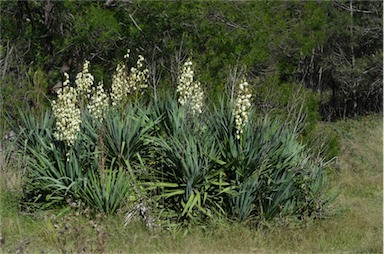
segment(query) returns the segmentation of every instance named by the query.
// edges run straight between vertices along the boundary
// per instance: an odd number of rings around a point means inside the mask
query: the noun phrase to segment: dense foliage
[[[381,110],[382,85],[382,2],[278,2],[152,1],[60,2],[46,1],[1,2],[1,113],[6,116],[17,135],[19,153],[25,166],[23,198],[25,207],[59,207],[68,204],[110,214],[125,211],[127,224],[135,214],[141,214],[149,228],[165,222],[167,227],[222,216],[228,219],[256,223],[291,217],[300,219],[321,216],[332,199],[327,184],[327,163],[338,152],[337,139],[319,128],[318,120],[358,115]],[[324,149],[323,143],[329,143],[331,149]]]
[[[67,86],[61,89],[56,100],[52,101],[53,112],[47,111],[37,119],[33,114],[20,112],[21,126],[17,128],[18,152],[26,166],[24,177],[23,203],[26,208],[43,208],[60,207],[66,204],[75,207],[89,207],[93,211],[113,214],[121,210],[127,213],[126,223],[130,222],[134,214],[140,214],[149,228],[164,224],[169,227],[222,216],[231,220],[256,223],[291,217],[298,219],[319,217],[325,211],[332,198],[327,181],[328,177],[327,162],[322,155],[306,149],[301,139],[303,124],[302,111],[284,118],[258,115],[251,105],[252,94],[248,89],[249,84],[244,76],[233,86],[235,97],[221,96],[213,102],[196,98],[196,94],[184,92],[198,90],[201,83],[194,81],[192,69],[182,68],[178,76],[178,99],[169,95],[161,95],[157,100],[137,95],[126,100],[114,99],[113,93],[95,94],[93,75],[87,72],[89,63],[85,63],[74,83],[67,79]],[[95,104],[90,98],[96,95],[103,98],[112,98],[105,104]],[[183,66],[192,66],[189,59]],[[67,111],[58,110],[58,105]],[[126,86],[136,85],[128,82]],[[89,103],[94,106],[90,111]],[[137,69],[131,68],[134,74]]]
[[[180,222],[223,214],[241,221],[248,220],[269,220],[286,216],[318,216],[324,209],[329,200],[326,182],[327,175],[326,162],[314,154],[307,154],[299,140],[299,129],[277,119],[252,119],[245,127],[240,141],[237,137],[234,118],[230,111],[231,107],[223,103],[205,116],[203,122],[189,118],[187,114],[174,103],[170,102],[171,107],[159,118],[151,119],[148,114],[143,114],[144,109],[133,105],[120,112],[109,110],[103,122],[96,123],[88,114],[83,114],[81,131],[73,145],[68,147],[67,143],[53,139],[54,121],[53,113],[47,112],[38,120],[31,114],[27,116],[22,114],[23,128],[19,134],[20,147],[27,165],[24,192],[26,204],[30,207],[48,207],[66,204],[68,200],[108,213],[113,213],[123,207],[133,207],[145,197],[146,202],[152,202],[153,216],[165,217],[175,222]],[[172,126],[167,126],[166,122],[171,122]]]
[[[298,83],[313,90],[318,98],[323,118],[328,119],[357,115],[372,111],[380,111],[382,98],[382,1],[326,1],[322,2],[306,1],[302,2],[236,1],[119,1],[33,1],[4,1],[0,2],[1,18],[1,112],[16,116],[15,106],[43,111],[48,104],[47,99],[56,91],[62,80],[62,74],[67,71],[70,75],[79,72],[85,59],[92,61],[92,74],[100,80],[110,76],[128,48],[132,49],[133,60],[141,53],[147,59],[153,95],[157,96],[159,89],[173,89],[181,62],[190,54],[199,67],[200,81],[207,90],[207,96],[222,92],[228,82],[228,74],[235,69],[240,72],[243,66],[247,66],[243,71],[259,81],[255,88],[272,85],[279,91],[281,85]],[[111,80],[104,80],[107,87],[111,86]]]

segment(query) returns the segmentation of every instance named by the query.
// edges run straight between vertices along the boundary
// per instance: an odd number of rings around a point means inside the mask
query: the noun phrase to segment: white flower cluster
[[[112,78],[112,87],[111,95],[112,105],[115,106],[119,104],[123,99],[127,97],[130,93],[142,90],[148,87],[147,83],[148,81],[148,69],[142,69],[143,67],[144,57],[139,54],[139,58],[137,62],[137,67],[132,67],[130,70],[130,76],[127,75],[127,68],[125,64],[118,64],[115,73]],[[127,53],[124,57],[125,59],[129,58],[129,49]]]
[[[179,94],[178,102],[183,106],[186,105],[191,111],[194,116],[197,113],[202,113],[203,100],[204,94],[199,81],[194,81],[194,74],[192,61],[189,58],[184,64],[180,72],[178,79],[178,84],[177,91]]]
[[[103,83],[104,82],[100,81],[97,87],[92,89],[93,91],[92,96],[88,105],[88,109],[92,116],[99,120],[100,121],[102,121],[104,117],[104,113],[107,109],[109,105],[109,99],[108,95],[104,92]]]
[[[91,92],[91,88],[93,84],[94,80],[93,74],[89,73],[89,64],[90,62],[86,60],[84,63],[82,72],[80,72],[77,74],[75,82],[77,86],[76,90],[77,90],[80,100],[84,102],[85,100],[89,99]]]
[[[252,96],[248,88],[250,86],[244,77],[239,84],[237,94],[235,100],[234,110],[233,113],[235,117],[236,129],[236,138],[240,140],[240,136],[243,132],[243,127],[244,127],[248,120],[248,115],[251,105],[250,101]]]
[[[66,142],[69,146],[73,145],[76,138],[77,134],[80,130],[81,118],[81,112],[77,105],[77,99],[78,93],[73,87],[69,87],[69,75],[66,73],[64,73],[66,79],[63,84],[64,88],[58,91],[58,96],[57,101],[52,101],[52,109],[54,114],[56,118],[56,130],[54,134],[55,138],[62,141]]]
[[[112,84],[111,89],[112,87],[111,95],[112,105],[115,106],[119,104],[127,94],[126,90],[128,86],[128,78],[126,72],[126,68],[125,64],[119,64],[116,68],[115,74],[112,77]]]
[[[139,58],[137,62],[137,67],[131,67],[130,72],[128,79],[129,80],[128,93],[139,91],[144,89],[148,87],[148,74],[149,70],[147,69],[143,69],[142,71],[143,66],[144,58],[143,56],[139,55]]]

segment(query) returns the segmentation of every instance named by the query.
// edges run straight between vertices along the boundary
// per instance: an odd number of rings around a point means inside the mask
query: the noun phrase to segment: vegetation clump
[[[151,227],[158,221],[158,225],[177,226],[201,221],[205,218],[225,217],[232,220],[256,223],[287,217],[303,218],[320,216],[332,199],[327,184],[327,162],[319,155],[313,154],[306,150],[300,139],[302,129],[300,119],[284,119],[258,116],[252,108],[252,95],[245,77],[237,85],[234,101],[221,96],[218,103],[202,105],[203,94],[199,82],[193,79],[192,61],[187,60],[180,71],[177,93],[179,97],[178,103],[170,96],[162,97],[163,103],[141,102],[139,97],[125,99],[127,94],[117,93],[117,84],[124,85],[120,91],[133,91],[145,88],[143,75],[138,75],[135,68],[128,74],[125,65],[119,65],[117,74],[113,76],[111,95],[105,93],[101,82],[94,88],[92,75],[88,71],[89,62],[85,62],[83,71],[77,75],[76,87],[71,87],[67,75],[64,88],[58,92],[58,102],[52,101],[53,114],[48,111],[39,119],[22,114],[23,127],[19,132],[19,149],[23,152],[28,166],[25,190],[25,200],[37,206],[43,203],[45,207],[65,205],[67,199],[82,203],[96,212],[113,214],[122,209],[127,211],[127,224],[134,214],[143,216]],[[138,58],[138,69],[142,68],[143,58]],[[86,90],[89,94],[80,96]],[[141,212],[133,212],[139,207]]]
[[[195,243],[174,238],[180,228],[192,234],[194,229],[202,230],[202,239],[220,239],[223,243],[215,251],[268,252],[262,246],[275,245],[275,238],[288,242],[273,248],[272,252],[281,252],[282,245],[295,252],[306,249],[302,236],[314,229],[313,252],[344,251],[348,248],[360,251],[378,252],[381,248],[382,229],[375,224],[381,215],[380,161],[370,147],[378,148],[372,138],[380,136],[379,119],[373,118],[375,131],[350,134],[357,121],[331,122],[338,119],[357,118],[366,114],[382,112],[382,2],[344,0],[308,2],[262,1],[157,1],[107,1],[103,2],[49,1],[0,2],[1,25],[0,62],[0,162],[1,214],[9,218],[0,222],[0,247],[19,241],[23,226],[43,223],[36,232],[43,241],[58,238],[61,251],[102,252],[114,244],[104,240],[112,234],[101,227],[94,227],[100,248],[94,249],[82,245],[81,216],[94,220],[101,213],[103,219],[115,222],[114,233],[128,240],[129,248],[147,244],[157,227],[173,232],[169,245],[184,252]],[[335,206],[341,208],[330,220],[312,221],[328,214],[335,195],[328,183],[328,178],[341,184],[342,189]],[[38,216],[42,214],[71,215],[61,224]],[[137,226],[145,228],[151,229],[136,242]],[[22,252],[30,240],[22,239],[18,245],[16,252]],[[149,252],[166,250],[160,237],[158,243]],[[296,223],[312,227],[293,231],[288,229]],[[248,235],[250,244],[245,244],[237,232]],[[277,225],[278,230],[264,230],[265,226]],[[230,225],[231,234],[218,229]],[[69,219],[74,214],[82,214],[78,221]],[[264,232],[273,240],[263,241]],[[18,188],[7,188],[16,181]],[[344,136],[355,140],[350,143]]]

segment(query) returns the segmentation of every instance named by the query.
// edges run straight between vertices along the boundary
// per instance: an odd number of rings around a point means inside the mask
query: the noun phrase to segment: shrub
[[[61,96],[54,105],[54,114],[47,112],[38,119],[31,115],[21,114],[22,127],[19,133],[19,146],[24,153],[28,167],[25,182],[25,193],[27,201],[48,206],[64,204],[66,200],[74,200],[101,212],[112,214],[121,208],[128,209],[127,223],[138,210],[152,229],[153,223],[152,210],[171,225],[202,221],[208,217],[225,216],[233,220],[259,222],[292,216],[298,218],[318,216],[332,199],[328,194],[326,162],[322,155],[307,150],[302,140],[304,114],[293,106],[289,116],[284,118],[272,112],[261,117],[251,106],[252,94],[245,79],[241,79],[233,99],[219,99],[219,103],[203,109],[203,96],[196,101],[177,90],[179,97],[189,100],[187,104],[170,96],[144,104],[136,97],[108,107],[106,93],[97,114],[86,105],[87,100],[75,98],[79,88],[71,88],[74,95],[71,100],[65,100]],[[61,134],[68,126],[61,128],[59,123],[68,123],[69,114],[58,114],[66,104],[58,107],[61,99],[72,102],[70,106],[78,111],[77,127],[70,138],[62,138]],[[193,80],[189,70],[183,89],[189,90]],[[87,86],[87,91],[91,92],[92,88]]]
[[[326,183],[327,173],[324,162],[320,159],[316,161],[314,156],[305,152],[304,147],[301,143],[299,137],[300,133],[277,118],[273,120],[268,117],[256,120],[254,112],[250,117],[249,122],[244,128],[239,141],[236,137],[235,119],[231,113],[231,105],[222,100],[219,107],[214,107],[214,112],[210,119],[209,125],[216,137],[221,154],[220,160],[224,162],[224,173],[226,177],[225,181],[230,183],[232,190],[226,198],[226,210],[231,217],[242,221],[250,219],[269,220],[277,217],[292,216],[300,217],[304,213],[314,217],[320,207],[329,201],[323,196],[327,189]]]
[[[78,180],[82,178],[83,173],[82,168],[78,159],[80,156],[76,154],[74,148],[67,151],[64,144],[55,140],[53,132],[54,118],[52,114],[48,111],[41,115],[40,119],[36,119],[33,114],[26,115],[20,112],[21,128],[18,134],[18,141],[21,153],[23,152],[25,162],[27,167],[24,179],[24,195],[25,201],[33,203],[40,202],[45,203],[47,207],[64,201],[66,197],[72,196],[77,197]]]
[[[101,212],[108,214],[113,214],[120,208],[129,200],[129,196],[135,196],[135,191],[132,182],[127,173],[123,170],[118,170],[111,168],[113,169],[105,170],[104,175],[99,174],[95,171],[91,171],[84,180],[84,186],[82,189],[82,199],[86,201],[86,204],[95,209]]]
[[[152,180],[146,183],[149,189],[156,189],[155,196],[162,215],[177,223],[202,219],[206,216],[224,215],[239,221],[267,221],[288,216],[299,218],[319,216],[333,197],[328,195],[327,176],[327,163],[322,157],[307,151],[300,138],[302,129],[300,126],[301,116],[293,121],[283,121],[277,117],[273,119],[267,116],[257,118],[254,110],[247,113],[249,117],[239,138],[233,104],[221,98],[219,105],[213,105],[211,111],[207,111],[198,118],[191,118],[183,107],[178,107],[177,103],[167,102],[159,105],[164,109],[159,125],[157,136],[151,138],[158,159]]]
[[[261,82],[256,88],[256,98],[255,102],[257,110],[265,114],[269,114],[271,116],[278,116],[284,119],[291,117],[292,118],[296,118],[298,113],[302,111],[306,112],[305,126],[304,133],[310,133],[314,128],[316,124],[321,118],[319,112],[320,102],[319,96],[314,92],[297,84],[281,83],[273,77],[271,77]]]
[[[222,211],[222,194],[225,190],[228,184],[222,181],[223,177],[223,170],[219,167],[220,163],[218,159],[219,151],[214,135],[210,132],[198,118],[190,118],[189,112],[184,107],[180,107],[175,103],[171,103],[166,114],[163,117],[164,125],[167,130],[156,137],[151,138],[154,145],[159,162],[155,171],[153,182],[149,183],[151,187],[156,188],[159,190],[158,199],[162,207],[165,211],[164,215],[176,222],[181,222],[192,219],[200,219]]]
[[[53,138],[54,118],[50,112],[46,112],[38,121],[32,114],[27,115],[21,114],[22,128],[19,133],[19,146],[24,153],[24,157],[27,165],[27,171],[25,175],[25,184],[24,189],[25,201],[30,205],[36,204],[45,208],[56,205],[63,205],[68,199],[84,202],[86,206],[108,213],[112,213],[124,203],[128,194],[134,193],[134,185],[128,173],[126,163],[134,163],[135,156],[139,156],[142,146],[138,145],[142,141],[141,136],[143,132],[141,128],[137,127],[136,132],[129,128],[130,124],[137,126],[143,122],[133,123],[127,121],[124,125],[129,130],[119,137],[125,138],[119,143],[113,143],[115,149],[108,147],[108,141],[111,137],[100,135],[103,129],[107,129],[119,120],[114,118],[114,113],[110,112],[103,123],[97,121],[88,113],[83,114],[80,134],[70,147],[63,141],[58,141]]]

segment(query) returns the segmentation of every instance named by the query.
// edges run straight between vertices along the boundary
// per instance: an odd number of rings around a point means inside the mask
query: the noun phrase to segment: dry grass
[[[108,218],[90,219],[85,216],[68,215],[58,219],[51,217],[54,212],[47,211],[28,215],[20,213],[17,206],[20,193],[20,175],[11,170],[1,171],[1,197],[1,225],[0,234],[6,242],[0,246],[3,253],[32,253],[46,251],[50,253],[71,252],[100,253],[104,252],[123,253],[277,253],[383,253],[383,133],[381,115],[357,120],[342,121],[335,123],[327,124],[325,128],[332,128],[340,134],[342,146],[332,183],[341,191],[334,205],[334,209],[329,218],[315,221],[306,226],[298,227],[281,227],[275,226],[269,229],[251,229],[239,224],[216,221],[211,228],[204,230],[193,228],[185,238],[181,233],[173,235],[167,232],[149,234],[142,222],[135,222],[124,228],[123,216]],[[64,228],[69,224],[69,229]]]

